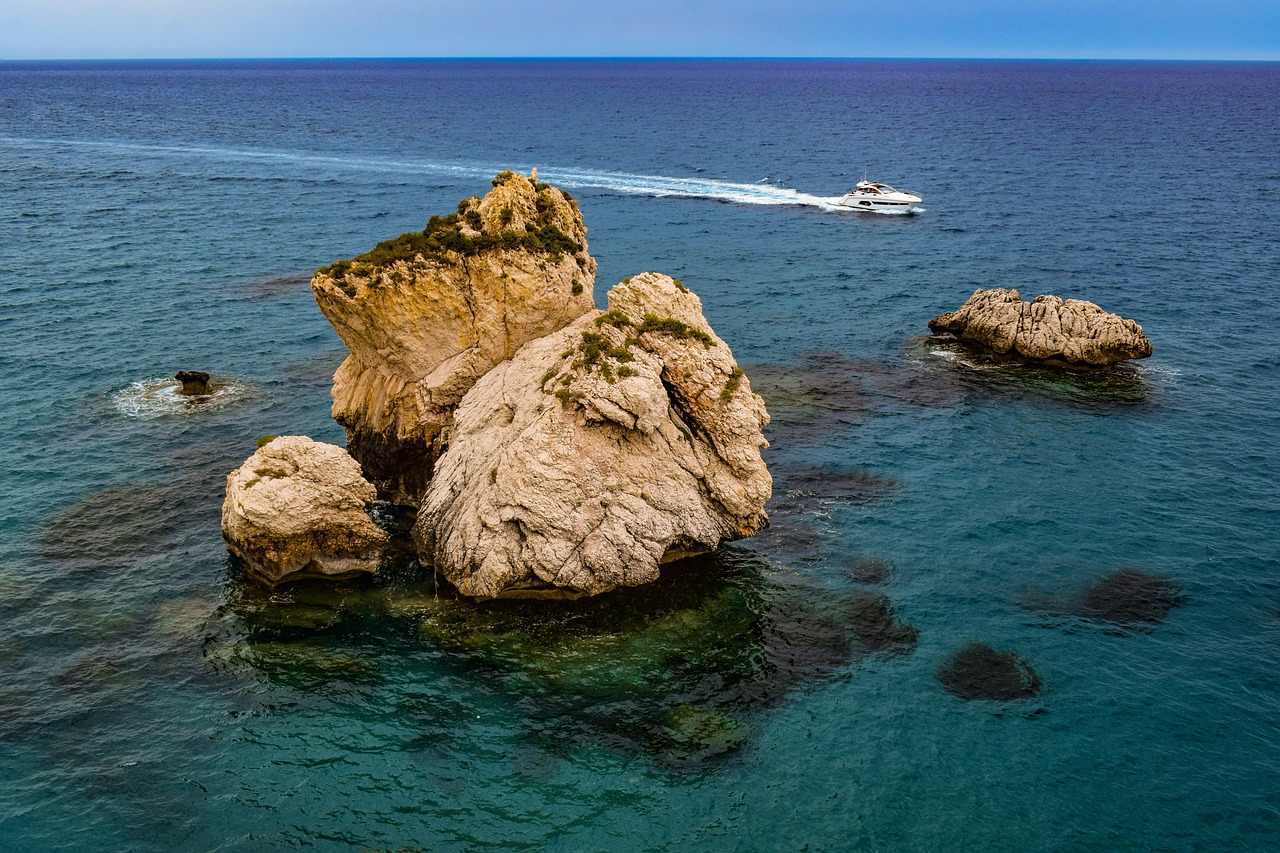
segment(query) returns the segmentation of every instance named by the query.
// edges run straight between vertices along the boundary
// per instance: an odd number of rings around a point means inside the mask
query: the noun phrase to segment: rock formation
[[[1043,295],[1029,303],[1022,301],[1016,289],[979,289],[958,310],[936,317],[927,324],[934,334],[951,334],[961,341],[1001,355],[1080,368],[1108,368],[1124,360],[1148,357],[1153,353],[1151,343],[1137,323],[1106,312],[1093,303],[1079,300],[1063,300],[1057,296]]]
[[[210,394],[210,374],[202,371],[178,371],[175,376],[176,380],[181,383],[181,387],[176,393],[189,396],[198,396]]]
[[[707,325],[698,297],[667,276],[647,272],[613,287],[608,296],[608,312],[592,311],[561,330],[529,343],[478,381],[457,407],[447,450],[439,459],[413,532],[420,553],[464,593],[471,596],[593,594],[656,580],[662,561],[715,549],[722,540],[751,536],[768,524],[764,509],[772,484],[760,454],[768,414],[726,345]]]
[[[431,218],[426,228],[379,244],[370,252],[319,270],[311,283],[318,304],[351,351],[334,376],[332,416],[347,429],[349,452],[296,437],[272,439],[229,478],[223,525],[229,548],[248,563],[252,574],[270,582],[301,575],[337,575],[374,570],[389,538],[364,513],[375,494],[418,512],[411,534],[418,554],[470,597],[575,597],[654,581],[662,563],[713,550],[723,541],[751,536],[769,524],[764,508],[773,484],[760,455],[768,414],[728,347],[708,326],[699,297],[666,275],[646,272],[611,289],[606,312],[595,309],[591,294],[596,264],[586,251],[586,231],[575,201],[559,189],[504,171],[486,197],[463,199],[456,214]]]
[[[384,498],[415,507],[423,497],[454,409],[478,378],[530,341],[555,331],[593,308],[592,292],[596,263],[587,253],[586,232],[576,202],[561,190],[506,171],[495,178],[487,197],[464,199],[455,215],[432,217],[426,228],[379,244],[370,252],[319,270],[311,283],[318,304],[351,352],[334,377],[332,416],[347,430],[348,448]]]
[[[239,468],[228,475],[226,496],[222,511],[222,530],[229,550],[243,560],[251,575],[269,584],[310,577],[343,578],[376,571],[388,537],[368,516],[365,507],[377,497],[375,488],[361,476],[360,466],[341,448],[299,436],[281,436],[262,446]]]

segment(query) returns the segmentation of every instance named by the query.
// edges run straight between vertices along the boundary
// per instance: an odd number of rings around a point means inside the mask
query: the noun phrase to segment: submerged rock
[[[211,374],[201,371],[178,371],[174,377],[181,383],[181,387],[176,393],[189,396],[200,396],[211,393],[210,383]]]
[[[869,653],[904,653],[912,651],[916,645],[919,632],[916,628],[899,620],[893,609],[889,598],[881,594],[862,592],[853,595],[847,610],[849,626],[863,651]]]
[[[376,498],[376,489],[361,476],[359,465],[340,447],[316,442],[304,436],[281,436],[262,446],[239,468],[229,474],[222,512],[222,530],[229,550],[242,560],[251,576],[270,584],[310,577],[340,578],[375,572],[389,537],[368,516],[366,506]]]
[[[935,318],[927,324],[935,335],[950,334],[963,342],[1001,355],[1080,368],[1108,368],[1124,360],[1149,357],[1152,353],[1151,343],[1136,322],[1106,312],[1094,303],[1078,300],[1064,300],[1056,296],[1042,294],[1029,303],[1022,300],[1017,290],[996,288],[988,290],[979,289],[958,309]]]
[[[1115,572],[1104,578],[1087,592],[1078,612],[1083,617],[1127,627],[1138,627],[1160,622],[1183,601],[1182,588],[1172,580],[1131,569],[1123,569]]]
[[[857,583],[871,585],[882,585],[888,583],[891,577],[893,562],[877,558],[863,558],[854,562],[850,569],[850,577]]]
[[[570,602],[501,599],[488,601],[451,600],[427,588],[416,606],[404,601],[393,608],[403,619],[416,619],[420,633],[436,649],[459,656],[468,672],[478,663],[519,700],[513,704],[524,722],[547,736],[577,744],[586,736],[627,752],[642,751],[664,766],[683,768],[720,761],[748,742],[753,714],[778,704],[797,689],[846,675],[866,652],[859,627],[848,618],[855,604],[848,590],[826,587],[805,576],[780,571],[737,549],[726,549],[672,565],[656,582]]]
[[[608,295],[609,312],[593,311],[560,331],[530,343],[479,380],[458,406],[447,450],[440,458],[413,531],[420,553],[467,596],[588,595],[656,580],[661,562],[715,549],[721,542],[751,536],[768,524],[764,509],[772,483],[760,454],[768,413],[727,346],[707,325],[698,297],[665,275],[646,273],[616,285]]]
[[[320,269],[311,283],[317,303],[351,352],[333,377],[333,417],[347,430],[348,448],[384,499],[416,507],[423,497],[455,408],[477,380],[498,363],[512,357],[525,343],[551,333],[594,308],[592,293],[596,263],[587,252],[586,231],[576,202],[561,190],[506,171],[496,177],[487,197],[464,199],[455,215],[432,217],[425,230],[383,242],[367,253]]]
[[[974,642],[957,652],[937,670],[937,677],[947,691],[964,700],[984,699],[1005,701],[1033,697],[1039,693],[1042,685],[1039,677],[1028,663],[1017,653],[998,651],[987,644]]]

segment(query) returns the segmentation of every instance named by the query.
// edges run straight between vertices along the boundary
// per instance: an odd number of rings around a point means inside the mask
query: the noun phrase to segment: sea
[[[318,61],[0,63],[0,674],[0,849],[54,851],[794,851],[1277,850],[1280,842],[1280,64],[1027,61]],[[310,274],[486,192],[496,171],[532,169],[578,198],[598,265],[596,303],[621,278],[654,269],[691,288],[770,409],[771,528],[640,588],[575,603],[468,603],[403,550],[369,582],[265,591],[243,580],[219,533],[225,478],[266,435],[298,434],[341,444],[345,434],[329,417],[331,375],[346,352],[309,293]],[[1106,375],[998,362],[929,335],[927,321],[991,286],[1087,300],[1142,324],[1155,355]],[[1018,663],[1025,695],[988,697],[955,687],[953,657],[977,642]],[[913,216],[854,214],[831,203],[865,175],[924,197]],[[197,403],[172,393],[177,369],[211,371],[219,391]],[[404,514],[377,506],[380,521],[402,535]],[[1118,577],[1157,599],[1127,601]]]

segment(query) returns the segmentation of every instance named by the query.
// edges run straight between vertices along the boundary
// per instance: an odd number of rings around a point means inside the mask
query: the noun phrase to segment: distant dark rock
[[[907,653],[915,648],[919,632],[916,628],[898,619],[887,596],[881,594],[864,592],[856,594],[852,599],[846,611],[849,629],[865,653]]]
[[[189,396],[202,396],[210,393],[210,374],[202,371],[178,371],[175,377],[182,385],[181,389],[176,393]]]
[[[1080,608],[1079,616],[1127,627],[1139,627],[1160,622],[1184,600],[1181,587],[1172,580],[1131,569],[1123,569],[1108,575],[1087,592]]]
[[[856,583],[872,585],[881,585],[889,582],[892,572],[892,561],[876,558],[863,558],[854,562],[850,569],[850,576]]]
[[[947,691],[964,700],[986,699],[1003,701],[1035,697],[1041,690],[1041,681],[1030,665],[1016,653],[999,651],[986,644],[974,642],[955,654],[937,670],[937,677]]]

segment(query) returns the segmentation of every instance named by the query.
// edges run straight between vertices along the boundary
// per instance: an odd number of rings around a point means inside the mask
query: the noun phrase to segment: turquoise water
[[[1274,482],[1280,469],[1277,324],[1280,67],[1273,64],[858,62],[6,64],[0,67],[0,399],[9,443],[0,502],[5,560],[0,567],[0,848],[73,850],[682,849],[1271,849],[1280,844],[1280,586]],[[691,286],[770,406],[775,527],[652,589],[569,608],[480,608],[453,601],[427,570],[401,559],[369,586],[265,595],[241,584],[218,533],[223,480],[265,433],[343,440],[328,414],[328,382],[344,351],[305,286],[311,270],[449,211],[500,168],[532,168],[579,197],[599,264],[596,300],[620,277],[655,268]],[[984,362],[927,339],[926,322],[984,285],[1089,299],[1143,324],[1155,356],[1107,380]],[[1045,685],[1034,700],[963,702],[942,689],[936,669],[973,640],[1022,654]],[[1090,585],[1125,567],[1176,581],[1183,599],[1162,621],[1129,627],[1072,616]],[[823,204],[862,176],[922,193],[926,211],[909,219],[834,213]],[[231,386],[214,405],[187,409],[160,390],[177,368],[212,370]],[[854,569],[872,558],[891,566],[886,583],[858,583]]]

